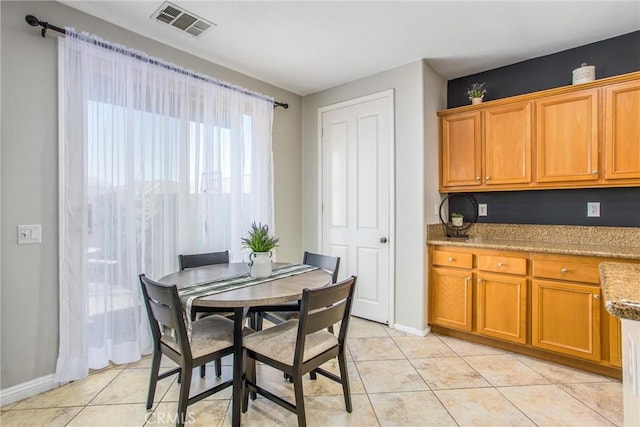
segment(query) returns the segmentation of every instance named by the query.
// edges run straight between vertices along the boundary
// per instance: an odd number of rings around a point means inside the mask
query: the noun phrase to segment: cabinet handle
[[[451,257],[450,258],[449,256],[448,261],[451,262],[455,261],[455,258]]]
[[[598,173],[598,170],[592,170],[592,174],[595,175],[599,174]]]
[[[594,297],[594,299],[598,300],[600,299],[600,295],[599,294],[595,294]]]
[[[566,268],[562,268],[561,271],[561,273],[566,274],[568,271],[568,269]]]
[[[490,180],[490,176],[486,176],[485,179],[486,180]]]
[[[479,181],[480,180],[480,176],[476,176],[475,179],[475,180]]]
[[[503,263],[502,262],[498,262],[497,266],[499,267],[497,268],[502,268],[503,267]]]

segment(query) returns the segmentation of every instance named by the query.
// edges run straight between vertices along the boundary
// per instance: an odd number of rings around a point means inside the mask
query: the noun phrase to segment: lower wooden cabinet
[[[543,254],[467,247],[429,246],[428,320],[435,331],[492,345],[576,367],[614,376],[620,375],[622,363],[620,321],[605,310],[601,293],[598,265],[607,259],[594,257]]]
[[[607,314],[609,319],[609,363],[614,366],[622,367],[622,362],[621,323],[620,319],[614,316]]]
[[[430,308],[430,322],[436,324],[443,326],[462,330],[471,331],[472,327],[472,278],[470,270],[459,270],[443,268],[432,268],[431,273]]]
[[[532,346],[594,361],[601,361],[600,294],[600,288],[596,286],[565,283],[533,279],[532,284]]]
[[[527,281],[525,277],[479,273],[477,281],[477,303],[476,307],[477,331],[480,334],[526,345],[527,307]]]

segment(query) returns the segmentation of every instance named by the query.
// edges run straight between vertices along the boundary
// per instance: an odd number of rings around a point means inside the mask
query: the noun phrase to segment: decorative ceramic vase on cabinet
[[[251,277],[258,278],[262,278],[269,277],[272,272],[272,263],[271,259],[272,253],[271,251],[267,252],[252,252],[250,255],[250,260],[249,264],[250,268],[250,273]]]
[[[481,104],[483,100],[483,97],[476,97],[471,99],[473,105]]]

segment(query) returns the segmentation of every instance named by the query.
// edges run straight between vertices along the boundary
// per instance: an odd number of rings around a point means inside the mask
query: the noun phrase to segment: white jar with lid
[[[573,70],[572,75],[573,73],[572,84],[574,85],[584,83],[591,82],[595,80],[595,66],[591,65],[587,65],[586,63],[582,63],[580,68]]]

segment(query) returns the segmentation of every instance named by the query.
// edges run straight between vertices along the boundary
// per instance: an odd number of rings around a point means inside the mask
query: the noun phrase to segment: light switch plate
[[[478,204],[478,216],[487,216],[487,204]]]
[[[600,202],[588,202],[587,205],[587,217],[600,217]]]
[[[30,225],[17,225],[18,237],[18,244],[32,244],[41,243],[41,224],[32,224]]]

